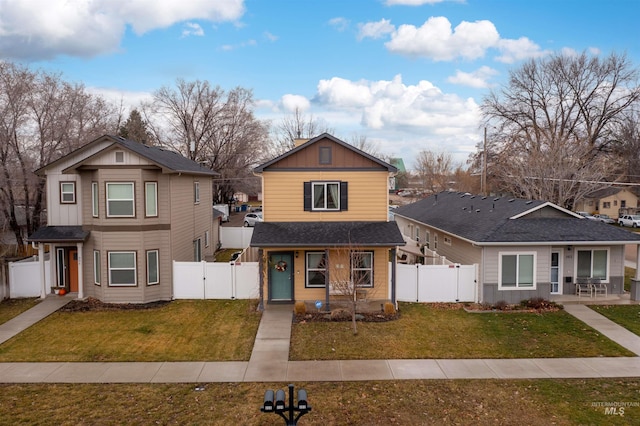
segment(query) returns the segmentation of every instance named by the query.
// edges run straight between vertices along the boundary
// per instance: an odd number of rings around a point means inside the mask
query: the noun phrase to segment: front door
[[[549,292],[552,294],[562,294],[561,266],[561,253],[557,251],[553,251],[551,254],[550,280],[551,287]]]
[[[68,252],[69,279],[69,292],[78,292],[78,256],[77,249],[69,249]]]
[[[293,301],[293,275],[292,252],[282,252],[280,253],[272,253],[269,257],[269,301]]]

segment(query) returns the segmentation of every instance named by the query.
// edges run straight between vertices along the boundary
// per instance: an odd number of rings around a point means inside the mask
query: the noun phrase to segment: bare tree
[[[281,120],[272,130],[272,156],[274,157],[290,150],[294,148],[294,143],[296,139],[309,139],[317,136],[323,133],[333,133],[333,129],[321,118],[316,118],[311,114],[306,116],[297,106],[294,111],[289,115],[284,116]]]
[[[576,56],[558,55],[530,61],[510,73],[509,83],[498,92],[493,92],[483,100],[482,110],[486,124],[492,129],[490,138],[492,183],[499,191],[506,191],[518,196],[548,200],[571,209],[575,200],[596,187],[592,182],[603,180],[606,176],[604,153],[608,151],[613,141],[613,130],[627,109],[640,99],[640,87],[637,82],[638,73],[624,55],[613,54],[603,59],[582,54]]]
[[[83,85],[65,82],[60,75],[37,71],[9,62],[0,62],[0,162],[0,206],[20,247],[24,244],[22,227],[29,234],[33,233],[41,224],[45,193],[45,180],[35,175],[33,171],[68,153],[112,128],[113,108],[101,98],[87,93]],[[16,209],[24,209],[24,223],[18,223]]]
[[[422,184],[423,189],[431,193],[438,192],[447,189],[453,173],[453,162],[451,154],[443,152],[437,153],[423,149],[418,155],[416,162],[416,172]]]
[[[268,144],[267,136],[268,132],[267,124],[256,119],[253,113],[254,101],[252,91],[238,87],[227,93],[219,87],[213,87],[206,81],[197,80],[192,82],[178,79],[175,88],[164,87],[155,92],[153,101],[142,106],[143,115],[156,139],[162,145],[176,149],[195,161],[205,164],[213,170],[221,174],[221,178],[217,179],[216,202],[229,202],[239,182],[256,178],[251,175],[251,167],[259,162],[261,152],[265,150]]]
[[[616,127],[614,131],[615,135],[614,141],[611,146],[612,156],[609,166],[612,180],[617,178],[622,181],[635,183],[640,182],[640,113],[630,111],[620,123]]]

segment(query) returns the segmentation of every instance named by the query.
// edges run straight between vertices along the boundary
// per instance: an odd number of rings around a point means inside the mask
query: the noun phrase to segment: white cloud
[[[413,56],[421,56],[428,57],[436,61],[446,61],[455,59],[459,57],[470,60],[476,59],[484,56],[487,49],[495,47],[500,39],[499,35],[493,23],[486,20],[471,22],[463,21],[452,31],[451,24],[446,17],[431,17],[419,28],[412,25],[401,25],[392,33],[391,38],[385,45],[391,52]]]
[[[468,73],[457,70],[455,75],[448,78],[447,81],[452,83],[475,88],[488,88],[492,85],[488,82],[491,78],[499,73],[495,70],[487,66],[482,66],[482,67],[470,73]]]
[[[541,50],[540,46],[530,40],[526,37],[522,37],[518,39],[503,39],[498,42],[497,46],[502,54],[496,58],[497,61],[510,64],[524,59],[542,57],[550,52]]]
[[[264,35],[270,42],[274,42],[278,40],[279,37],[265,30]]]
[[[359,31],[358,34],[358,39],[371,38],[376,39],[381,38],[393,32],[396,28],[389,22],[391,21],[386,19],[382,19],[377,22],[371,22],[364,24],[358,24]]]
[[[117,50],[125,29],[129,24],[138,35],[154,29],[168,27],[177,23],[192,20],[199,20],[215,22],[234,21],[240,18],[244,12],[244,0],[194,1],[171,0],[48,0],[0,0],[0,51],[6,57],[25,59],[47,59],[62,55],[67,55],[88,57]]]
[[[106,100],[116,105],[123,105],[126,114],[133,109],[139,108],[141,103],[150,101],[154,98],[150,92],[134,91],[129,91],[109,88],[87,87],[87,91],[92,94],[101,96]]]
[[[329,20],[329,25],[335,28],[339,31],[344,31],[348,28],[350,24],[349,20],[343,17],[337,17]]]
[[[310,105],[310,101],[304,96],[289,94],[287,94],[281,97],[281,104],[283,109],[288,112],[295,112],[296,108],[303,112],[309,109]]]
[[[472,99],[463,99],[453,94],[445,94],[431,83],[423,79],[415,85],[404,85],[401,75],[396,75],[392,81],[370,81],[364,80],[352,81],[336,77],[329,80],[321,80],[318,84],[318,92],[315,100],[326,108],[341,110],[351,114],[359,111],[361,123],[370,129],[395,128],[404,128],[408,127],[435,134],[460,131],[472,127],[476,127],[479,119],[479,107]]]
[[[196,23],[189,22],[185,24],[185,27],[182,32],[182,37],[195,36],[204,36],[204,31],[200,25]]]

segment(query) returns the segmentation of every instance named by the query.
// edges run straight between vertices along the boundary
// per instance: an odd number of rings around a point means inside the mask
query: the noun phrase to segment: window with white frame
[[[198,181],[197,181],[195,182],[194,183],[194,204],[198,204],[200,201],[200,186]]]
[[[135,217],[134,182],[106,182],[107,217]]]
[[[416,226],[415,231],[415,238],[417,242],[420,242],[420,228]]]
[[[351,270],[352,282],[358,287],[373,287],[373,252],[351,252]]]
[[[92,216],[94,217],[98,217],[99,215],[99,191],[98,182],[92,182],[91,186],[92,200]]]
[[[577,277],[598,278],[604,281],[608,281],[608,273],[609,253],[608,249],[577,249]]]
[[[428,249],[429,247],[430,249],[430,233],[427,229],[425,232],[425,239],[424,243]]]
[[[209,247],[210,243],[210,232],[211,231],[207,230],[204,235],[204,243],[205,247]]]
[[[340,186],[339,182],[314,182],[312,185],[312,192],[313,210],[340,210]]]
[[[157,203],[157,182],[145,182],[145,215],[148,217],[154,217],[158,216]]]
[[[521,253],[499,253],[499,289],[535,289],[536,278],[535,274],[536,256],[536,252],[525,252]]]
[[[438,248],[438,234],[434,234],[433,243],[433,250],[437,250]]]
[[[319,252],[306,252],[306,287],[325,287],[326,265],[325,251]]]
[[[100,251],[96,250],[93,251],[94,275],[94,284],[99,285],[101,285],[101,264]]]
[[[450,237],[446,236],[444,236],[443,239],[444,244],[450,246],[452,245],[452,239]]]
[[[76,200],[75,191],[75,182],[60,182],[60,200],[61,204],[75,204]]]
[[[136,259],[136,252],[130,251],[118,251],[116,252],[108,252],[109,286],[137,286]]]
[[[159,250],[149,250],[146,252],[147,266],[147,285],[154,285],[159,283]]]

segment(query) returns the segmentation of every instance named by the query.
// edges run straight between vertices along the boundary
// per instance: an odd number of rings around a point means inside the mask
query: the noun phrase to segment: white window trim
[[[209,247],[210,243],[210,231],[208,230],[206,230],[204,234],[204,244],[205,248]]]
[[[98,250],[94,250],[93,252],[94,282],[95,285],[101,285],[101,262],[100,251]]]
[[[610,283],[610,272],[611,268],[610,253],[610,247],[574,247],[575,256],[574,269],[574,276],[578,278],[578,251],[592,251],[591,260],[591,276],[593,276],[593,251],[597,251],[604,250],[607,252],[607,260],[606,258],[607,266],[607,271],[606,278],[600,282],[604,283]]]
[[[498,252],[498,290],[512,290],[516,291],[529,290],[537,290],[537,252],[533,251],[519,251],[515,252]],[[533,285],[529,287],[521,287],[516,281],[516,286],[512,287],[502,285],[502,260],[504,255],[513,255],[518,256],[518,258],[516,265],[516,280],[518,277],[518,273],[520,264],[519,259],[520,255],[533,255]]]
[[[159,251],[158,249],[154,249],[152,250],[147,250],[146,253],[146,271],[147,285],[154,285],[159,284],[160,280],[159,279],[160,272],[159,257]],[[149,255],[153,253],[155,253],[157,271],[156,272],[156,277],[157,277],[155,281],[150,281],[149,256]]]
[[[92,216],[95,218],[99,217],[99,186],[98,182],[92,182],[91,186],[92,196]]]
[[[357,287],[360,288],[374,288],[374,251],[358,251],[351,253],[351,274],[352,282],[354,282],[353,277],[353,272],[357,270],[366,271],[370,271],[371,283],[367,284],[358,284]],[[370,264],[372,265],[368,268],[353,268],[353,259],[354,255],[361,255],[366,254],[372,258]]]
[[[200,185],[199,181],[195,181],[194,184],[194,204],[199,204],[200,202]]]
[[[75,204],[76,202],[76,186],[75,182],[71,181],[63,181],[65,182],[60,182],[60,203],[63,204]],[[70,194],[72,195],[72,199],[73,200],[69,201],[64,200],[65,193],[66,194]],[[63,191],[63,189],[65,185],[71,185],[72,189],[71,191]]]
[[[108,254],[108,268],[109,282],[109,286],[116,287],[133,287],[137,286],[137,257],[135,251],[109,251]],[[111,254],[132,254],[134,262],[133,268],[111,268]],[[113,284],[111,280],[111,271],[118,270],[130,270],[133,269],[134,273],[134,283],[117,284]]]
[[[451,237],[445,236],[443,236],[443,243],[446,245],[450,246],[452,245],[452,241]]]
[[[340,181],[311,181],[311,211],[340,211],[341,189]],[[338,194],[336,202],[336,208],[327,208],[327,203],[328,185],[337,185],[338,189]],[[324,185],[324,207],[319,208],[315,207],[315,185]]]
[[[158,205],[157,198],[158,200],[157,182],[145,182],[145,217],[158,217]],[[153,207],[155,213],[150,214],[149,211],[148,195],[149,193],[149,186],[153,187],[154,200]]]
[[[309,263],[308,256],[311,254],[321,254],[322,256],[326,256],[326,253],[323,251],[310,251],[305,253],[305,288],[326,288],[324,283],[320,285],[318,284],[309,284],[308,279],[309,281],[309,271],[321,271],[327,273],[326,267],[324,268],[309,268]]]
[[[136,212],[135,211],[135,184],[132,182],[106,182],[106,195],[105,193],[106,203],[107,217],[111,218],[122,217],[130,218],[131,217],[135,217]],[[109,200],[109,185],[131,185],[133,197],[130,199],[115,199]],[[110,211],[110,205],[109,201],[131,201],[132,205],[132,215],[116,215],[110,214],[109,209]]]

